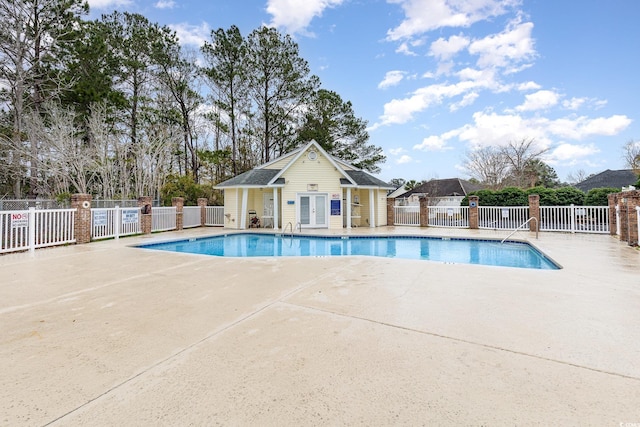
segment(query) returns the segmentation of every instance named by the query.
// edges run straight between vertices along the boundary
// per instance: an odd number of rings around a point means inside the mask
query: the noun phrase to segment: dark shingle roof
[[[386,188],[390,189],[394,187],[387,183],[375,177],[364,171],[358,170],[345,170],[344,172],[359,186],[372,186]]]
[[[602,188],[604,187],[621,188],[625,186],[634,185],[638,180],[638,176],[631,169],[619,170],[610,170],[608,169],[589,178],[575,185],[575,187],[585,192],[587,192],[594,188]]]
[[[413,194],[427,194],[431,197],[462,196],[466,196],[470,192],[479,190],[485,188],[481,185],[457,178],[451,178],[449,179],[437,179],[431,180],[401,195],[400,197],[408,197]]]
[[[217,187],[226,187],[249,186],[265,186],[281,171],[278,169],[252,169],[228,180],[218,184]],[[278,179],[275,184],[284,184],[284,180],[280,181],[282,179]]]

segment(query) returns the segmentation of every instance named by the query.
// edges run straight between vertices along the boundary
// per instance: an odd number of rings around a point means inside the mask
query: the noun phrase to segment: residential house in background
[[[301,229],[314,228],[338,229],[362,226],[370,227],[387,226],[386,193],[394,187],[372,175],[328,154],[315,140],[272,161],[218,184],[215,188],[224,190],[225,228],[245,229],[258,224],[262,227]]]
[[[469,181],[457,178],[452,178],[448,179],[434,179],[422,184],[411,190],[405,192],[397,197],[397,205],[412,205],[419,204],[419,197],[427,197],[429,206],[459,206],[462,200],[471,192],[483,189],[482,185],[473,183]]]
[[[608,169],[600,173],[592,176],[579,183],[573,185],[577,188],[585,192],[595,188],[601,188],[608,187],[621,189],[635,184],[638,180],[638,176],[632,169],[616,170],[610,170]]]

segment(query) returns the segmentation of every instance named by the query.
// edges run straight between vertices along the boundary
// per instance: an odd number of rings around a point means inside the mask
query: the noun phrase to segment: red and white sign
[[[12,229],[28,227],[29,219],[28,213],[13,213],[15,214],[11,214],[11,225]]]

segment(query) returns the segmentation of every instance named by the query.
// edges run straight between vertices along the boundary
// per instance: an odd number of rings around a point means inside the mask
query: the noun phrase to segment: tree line
[[[0,2],[0,197],[51,197],[75,192],[88,193],[107,199],[157,195],[167,182],[188,180],[211,185],[270,161],[314,138],[328,153],[373,173],[385,159],[381,148],[370,144],[365,121],[355,115],[352,104],[337,93],[323,88],[291,37],[273,28],[259,27],[244,37],[236,26],[213,31],[198,52],[181,46],[175,32],[136,13],[116,12],[87,21],[88,4],[81,0],[14,0]]]

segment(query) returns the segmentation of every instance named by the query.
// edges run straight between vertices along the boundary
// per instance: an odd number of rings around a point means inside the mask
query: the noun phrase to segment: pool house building
[[[217,189],[224,190],[224,227],[234,229],[244,229],[257,226],[278,229],[292,228],[307,229],[317,228],[333,229],[387,226],[387,212],[386,193],[393,187],[372,175],[328,154],[316,141],[311,141],[302,147],[217,185]]]

